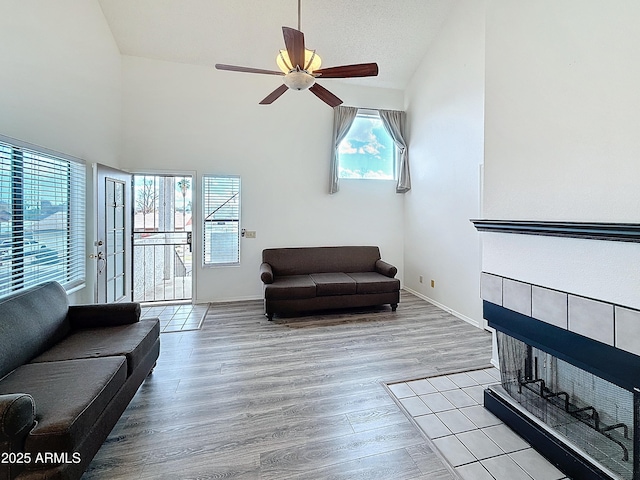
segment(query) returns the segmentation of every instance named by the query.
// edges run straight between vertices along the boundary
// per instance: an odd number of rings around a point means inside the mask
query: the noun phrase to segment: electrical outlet
[[[431,287],[434,288],[435,288],[435,280],[432,279],[430,283]]]
[[[252,231],[246,230],[245,233],[245,238],[256,238],[256,231]]]
[[[423,283],[423,277],[421,274],[419,277],[419,283]]]

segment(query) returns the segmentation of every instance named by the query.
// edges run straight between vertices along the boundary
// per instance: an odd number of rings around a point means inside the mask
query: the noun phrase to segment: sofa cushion
[[[388,277],[376,272],[358,272],[356,273],[349,273],[349,276],[355,280],[356,284],[356,290],[358,294],[366,294],[389,293],[398,291],[400,287],[400,283],[398,279]]]
[[[346,274],[340,272],[338,273],[323,273],[311,274],[310,276],[316,285],[316,296],[322,296],[356,294],[356,284],[355,280]]]
[[[35,406],[37,423],[26,438],[24,451],[29,452],[35,457],[36,452],[75,452],[80,444],[127,378],[125,357],[106,357],[97,359],[86,359],[26,364],[16,369],[0,381],[0,394],[17,392],[26,393],[33,397]]]
[[[274,279],[274,282],[265,286],[265,299],[297,299],[312,298],[316,296],[316,285],[309,275],[292,275],[290,276],[278,277]]]
[[[70,324],[67,318],[68,306],[68,300],[66,292],[58,283],[50,282],[17,293],[0,300],[0,370],[0,378],[21,365],[26,363],[64,338],[70,330]]]
[[[274,276],[296,275],[335,272],[351,272],[374,271],[376,262],[380,257],[379,247],[375,246],[334,246],[332,247],[308,247],[264,249],[262,255],[263,261],[271,265]]]
[[[66,338],[32,361],[37,363],[85,358],[95,358],[120,355],[126,356],[128,376],[132,373],[149,352],[159,336],[159,322],[156,318],[152,320],[142,320],[137,323],[126,325],[111,327],[81,329],[74,331]]]

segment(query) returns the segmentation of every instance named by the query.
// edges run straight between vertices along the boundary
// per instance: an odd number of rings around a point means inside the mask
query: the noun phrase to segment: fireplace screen
[[[638,459],[634,457],[634,442],[636,435],[634,428],[634,397],[633,393],[503,333],[497,333],[502,386],[513,400],[571,446],[580,450],[618,477],[627,480],[638,480],[636,472]]]

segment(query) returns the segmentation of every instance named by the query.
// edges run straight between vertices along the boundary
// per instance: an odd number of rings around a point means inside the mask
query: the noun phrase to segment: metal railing
[[[134,236],[133,249],[133,265],[134,271],[133,300],[143,302],[185,300],[191,299],[192,293],[192,285],[191,232],[136,232]]]

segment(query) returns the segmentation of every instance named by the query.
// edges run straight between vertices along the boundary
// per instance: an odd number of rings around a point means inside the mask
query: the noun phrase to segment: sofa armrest
[[[21,436],[25,436],[35,423],[35,405],[32,396],[24,393],[18,393],[14,394],[4,394],[0,395],[0,442],[7,442],[14,445]]]
[[[263,262],[260,267],[260,275],[261,281],[265,284],[269,284],[273,283],[273,273],[271,265],[269,263]]]
[[[122,302],[124,303],[103,304],[73,305],[69,307],[68,316],[73,329],[115,326],[137,323],[140,319],[141,309],[139,302]]]
[[[376,261],[375,268],[376,272],[377,272],[390,278],[394,278],[397,273],[397,268],[394,266],[380,259]]]

